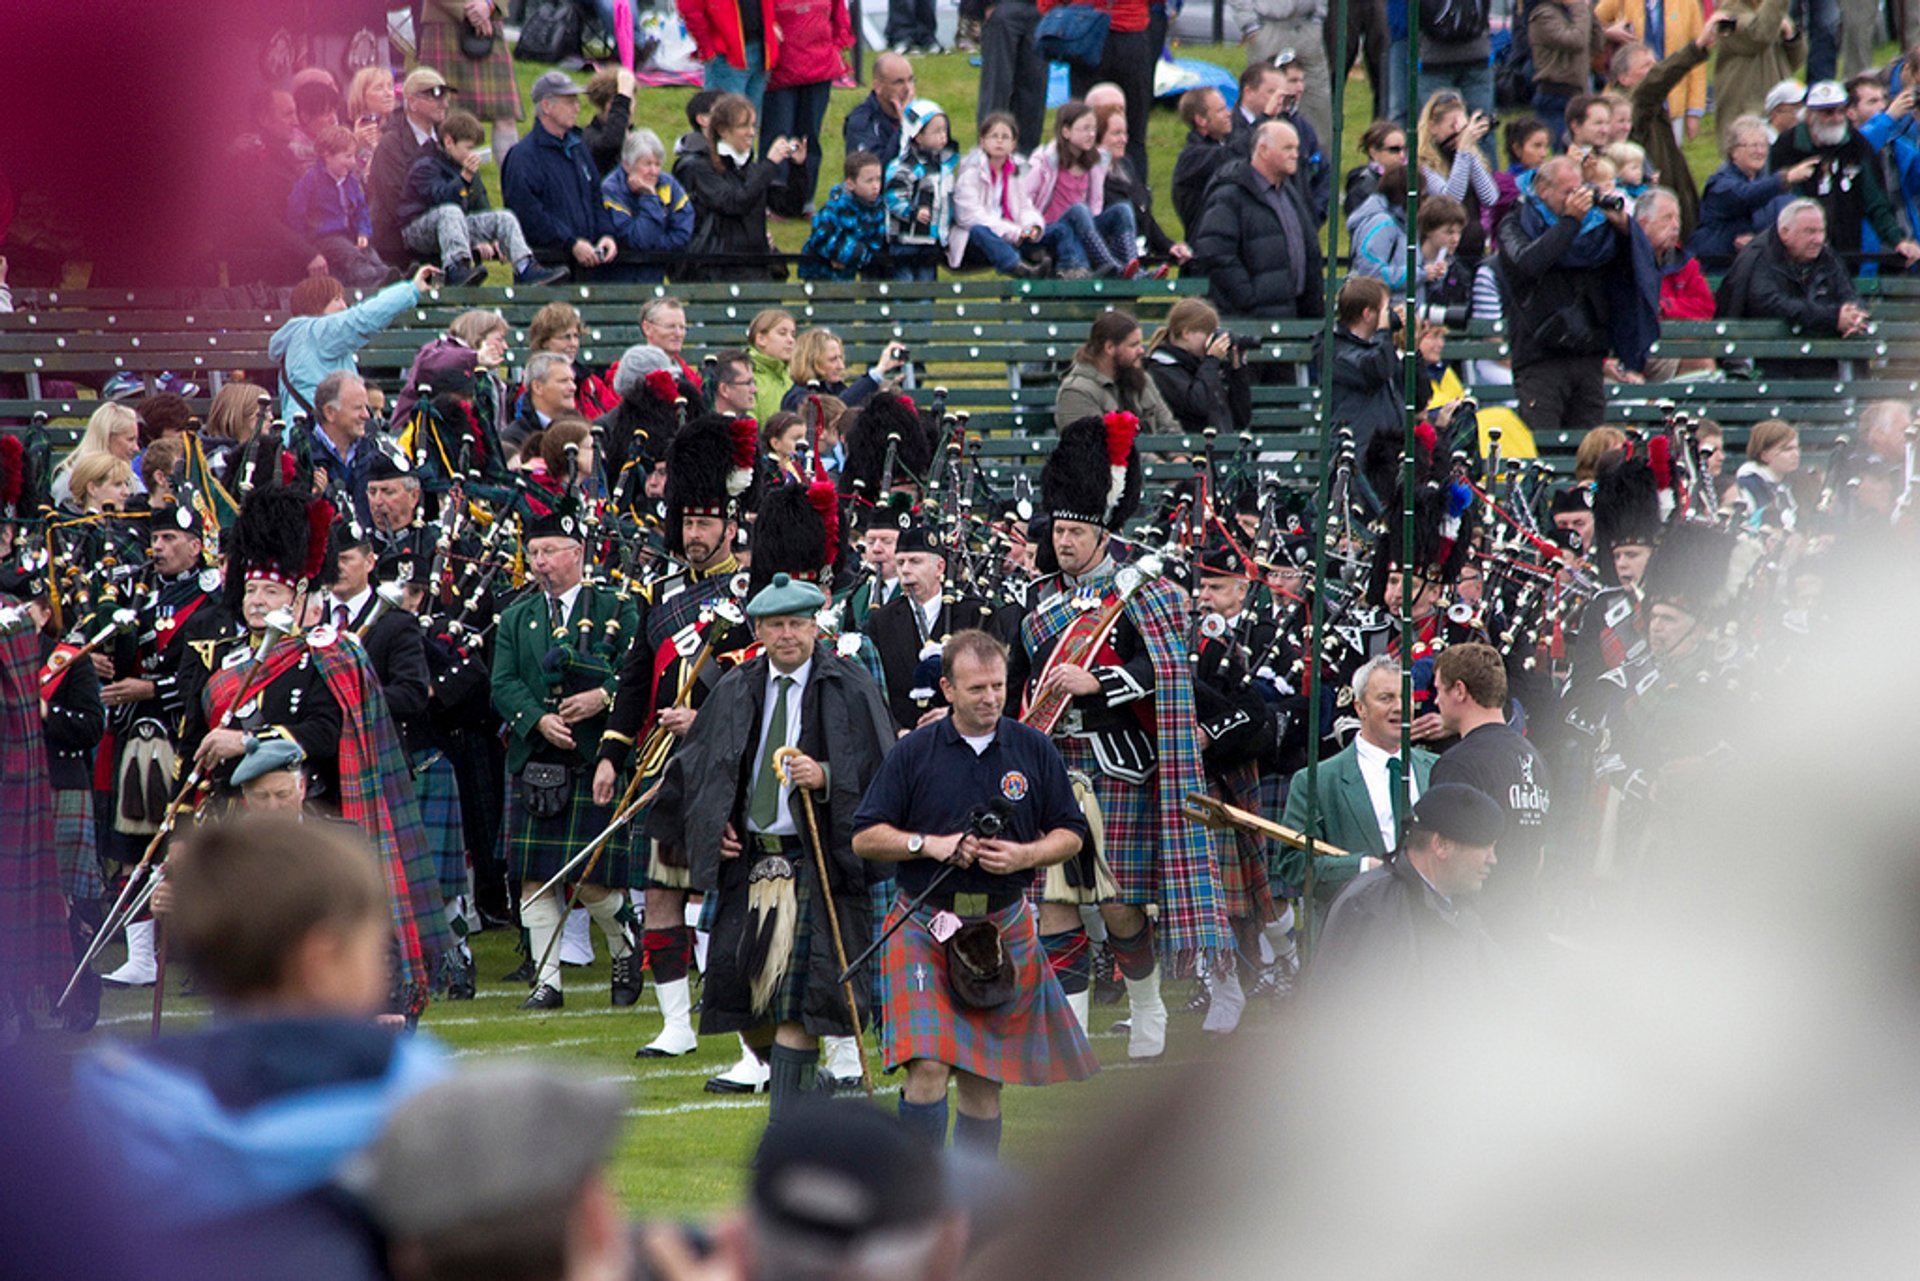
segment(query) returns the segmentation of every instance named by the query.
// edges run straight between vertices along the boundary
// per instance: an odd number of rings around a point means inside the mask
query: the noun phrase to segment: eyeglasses
[[[420,95],[437,99],[446,97],[451,91],[449,86],[441,85],[419,91]]]
[[[1405,154],[1407,149],[1404,143],[1400,144],[1386,145],[1377,149],[1388,154]]]
[[[1291,47],[1280,49],[1270,60],[1270,64],[1277,69],[1285,67],[1299,60],[1299,55],[1295,49]]]

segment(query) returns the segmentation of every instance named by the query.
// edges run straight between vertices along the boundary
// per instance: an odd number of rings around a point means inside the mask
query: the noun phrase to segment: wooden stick
[[[1230,805],[1202,792],[1188,792],[1183,809],[1187,816],[1213,829],[1240,828],[1276,839],[1294,848],[1307,849],[1309,841],[1305,834],[1249,811]],[[1345,857],[1351,852],[1314,837],[1312,844],[1314,852],[1331,857]]]

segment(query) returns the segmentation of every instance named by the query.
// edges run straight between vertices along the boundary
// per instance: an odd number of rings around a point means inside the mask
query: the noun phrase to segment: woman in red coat
[[[814,201],[821,159],[820,133],[833,84],[848,72],[842,51],[851,48],[854,40],[846,0],[771,0],[781,39],[779,62],[769,73],[762,122],[762,138],[790,137],[805,141],[804,158],[783,163],[785,186],[774,188],[769,201],[770,211],[786,217],[807,216]],[[893,157],[881,157],[883,165]]]
[[[782,57],[783,34],[775,16],[775,0],[682,0],[677,9],[695,49],[695,56],[703,62],[703,88],[743,95],[760,114],[770,73],[779,66]]]

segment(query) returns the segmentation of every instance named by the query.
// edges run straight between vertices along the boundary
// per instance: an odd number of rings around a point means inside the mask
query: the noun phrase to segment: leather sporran
[[[978,920],[962,926],[945,943],[948,985],[955,1000],[961,1007],[984,1010],[997,1008],[1011,1001],[1015,993],[1014,972],[999,928],[990,920]]]
[[[552,819],[563,813],[570,802],[574,784],[573,771],[568,765],[548,762],[529,762],[522,772],[519,783],[521,804],[528,815],[536,819]]]

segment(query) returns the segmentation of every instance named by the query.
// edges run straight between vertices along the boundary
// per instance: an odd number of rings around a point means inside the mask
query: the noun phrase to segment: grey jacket
[[[1173,434],[1180,431],[1179,424],[1149,376],[1137,397],[1123,394],[1113,380],[1105,377],[1091,366],[1076,358],[1059,385],[1054,416],[1057,429],[1086,417],[1100,417],[1117,410],[1133,412],[1139,420],[1142,433]]]

